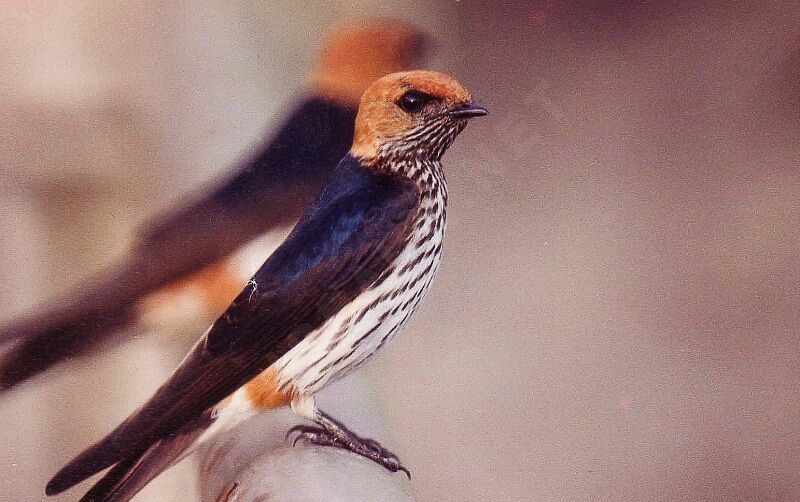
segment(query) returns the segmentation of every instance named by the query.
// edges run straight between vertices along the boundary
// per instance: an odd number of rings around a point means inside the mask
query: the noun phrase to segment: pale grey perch
[[[348,452],[328,447],[320,447],[300,442],[295,447],[283,437],[290,427],[302,422],[286,408],[267,413],[250,421],[199,451],[197,456],[199,461],[198,489],[200,501],[247,502],[257,500],[281,502],[407,502],[413,500],[408,478],[402,473],[391,473],[376,463]],[[381,427],[376,407],[361,379],[356,375],[332,386],[320,395],[320,406],[358,433],[384,442],[387,436]]]

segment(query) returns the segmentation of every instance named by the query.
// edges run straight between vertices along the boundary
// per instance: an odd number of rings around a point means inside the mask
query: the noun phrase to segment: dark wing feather
[[[409,237],[419,201],[419,191],[410,181],[369,172],[347,156],[311,209],[290,235],[255,275],[251,283],[215,323],[174,374],[148,402],[106,438],[80,455],[57,474],[48,485],[48,493],[58,493],[91,475],[146,448],[204,412],[268,367],[312,331],[359,295],[369,285],[381,280]]]
[[[100,277],[63,296],[63,301],[30,318],[0,328],[0,342],[17,341],[0,359],[0,388],[9,388],[67,358],[85,353],[102,345],[103,341],[135,319],[137,301],[144,296],[231,253],[249,240],[269,230],[295,221],[308,206],[309,201],[347,150],[351,141],[355,110],[317,98],[308,98],[299,106],[275,136],[262,147],[259,154],[246,162],[236,173],[213,190],[158,218],[148,225],[128,258],[118,263]]]
[[[131,499],[145,486],[162,472],[181,459],[187,450],[202,434],[213,421],[210,412],[206,412],[201,417],[188,423],[175,433],[170,434],[152,445],[142,454],[132,454],[116,464],[81,498],[79,502],[125,502]]]

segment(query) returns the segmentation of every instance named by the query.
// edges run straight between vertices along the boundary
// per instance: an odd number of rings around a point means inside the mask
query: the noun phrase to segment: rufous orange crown
[[[454,107],[466,105],[471,102],[471,95],[459,82],[447,74],[432,71],[416,70],[389,74],[377,80],[363,93],[355,125],[354,139],[351,154],[362,159],[375,158],[379,147],[385,140],[397,137],[415,125],[414,119],[402,110],[397,103],[406,92],[413,90],[449,104]]]

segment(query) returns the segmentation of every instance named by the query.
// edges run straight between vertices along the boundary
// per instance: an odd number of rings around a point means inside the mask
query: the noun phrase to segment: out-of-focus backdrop
[[[253,1],[162,2],[93,0],[46,3],[15,0],[3,2],[0,29],[0,314],[3,320],[61,292],[126,250],[136,224],[226,169],[280,119],[281,105],[299,88],[323,30],[341,20],[382,14],[414,22],[436,36],[436,55],[429,67],[455,74],[493,114],[471,124],[445,158],[451,196],[445,258],[435,289],[404,333],[361,371],[379,403],[395,449],[414,473],[412,484],[418,500],[577,501],[794,501],[800,499],[800,168],[800,4],[793,1],[734,2],[688,1],[493,2]],[[14,501],[42,501],[44,481],[73,453],[109,430],[161,382],[179,358],[172,335],[136,338],[99,358],[80,360],[34,380],[0,399],[0,499]],[[140,500],[191,501],[194,470],[187,461],[143,492]]]

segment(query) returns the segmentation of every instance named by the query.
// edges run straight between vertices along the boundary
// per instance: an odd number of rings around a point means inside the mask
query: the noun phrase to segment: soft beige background
[[[77,1],[48,3],[4,1],[0,23],[0,315],[11,315],[61,291],[123,250],[135,223],[216,174],[257,140],[301,81],[322,29],[338,20],[382,12],[409,19],[432,31],[438,42],[433,68],[453,72],[493,114],[472,124],[446,157],[451,196],[450,225],[444,265],[433,292],[404,334],[362,370],[382,408],[391,443],[414,473],[413,486],[419,500],[674,501],[791,501],[800,499],[799,323],[800,319],[800,5],[793,1],[731,2],[536,1],[501,5],[470,0],[431,3],[333,2],[141,2]],[[141,337],[101,358],[65,367],[1,399],[0,499],[18,501],[40,500],[44,482],[67,457],[108,430],[161,381],[175,363],[177,339]],[[191,463],[157,479],[140,500],[189,502],[193,487]]]

